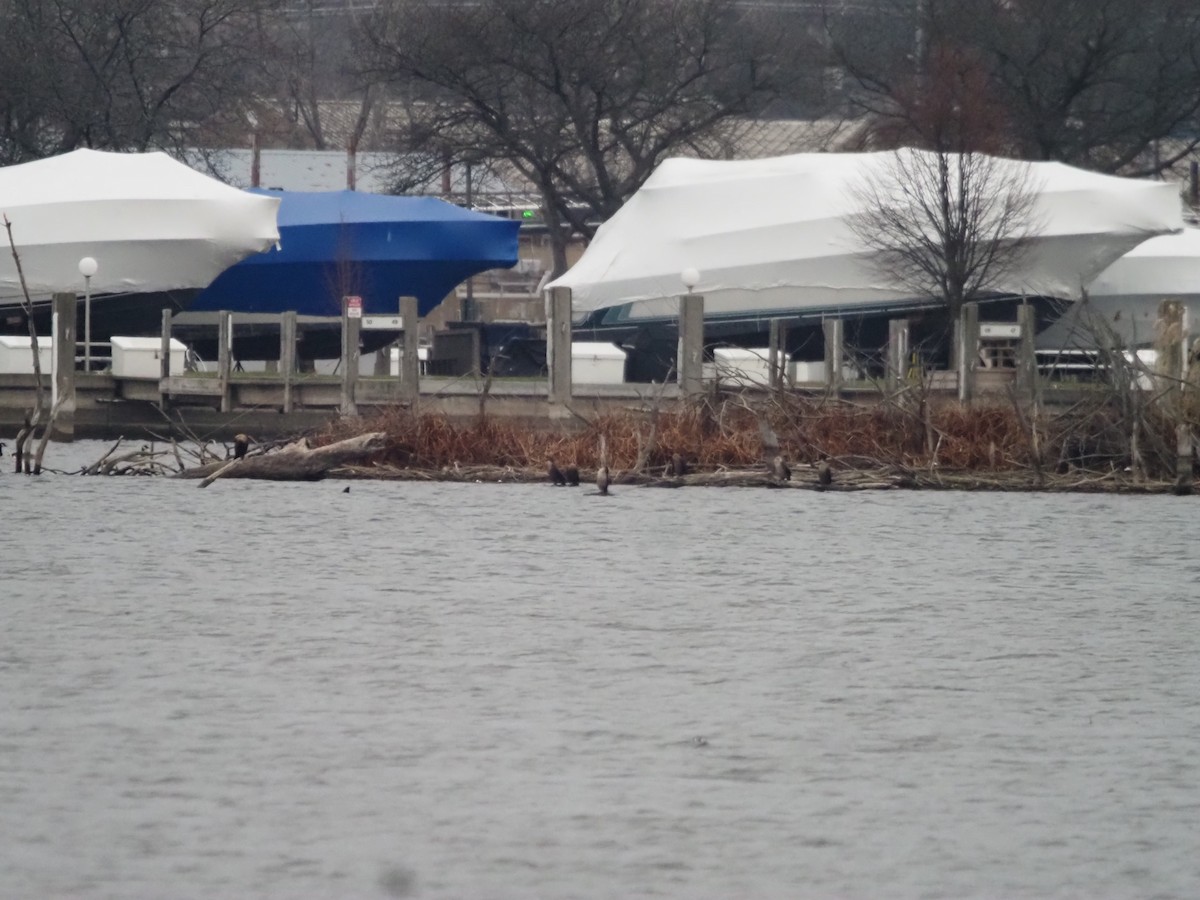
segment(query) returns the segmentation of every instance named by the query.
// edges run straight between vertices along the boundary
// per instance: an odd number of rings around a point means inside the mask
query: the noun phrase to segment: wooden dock
[[[680,298],[678,378],[669,384],[573,384],[570,292],[556,289],[548,293],[547,378],[485,378],[477,373],[456,377],[421,375],[416,328],[403,329],[398,376],[361,376],[359,345],[361,322],[349,298],[343,302],[341,375],[323,375],[299,371],[296,359],[297,323],[294,312],[278,317],[280,355],[267,372],[238,372],[231,353],[235,318],[228,312],[218,314],[219,354],[214,372],[186,371],[179,341],[173,341],[171,316],[164,312],[160,338],[140,338],[142,351],[150,351],[148,367],[116,366],[105,372],[79,371],[73,331],[77,300],[74,294],[57,294],[55,321],[73,324],[60,328],[70,343],[53,346],[51,372],[42,374],[43,383],[55,397],[65,396],[56,425],[55,439],[131,437],[174,430],[219,439],[244,431],[266,440],[318,429],[335,417],[361,416],[396,407],[460,418],[487,415],[545,425],[583,424],[601,414],[627,409],[672,408],[718,387],[704,369],[703,298],[695,294]],[[884,377],[880,382],[847,382],[840,320],[825,322],[825,356],[820,383],[797,385],[786,377],[786,322],[772,322],[762,382],[747,388],[735,381],[732,389],[798,391],[871,403],[898,389],[908,378],[908,322],[893,321]],[[967,402],[989,392],[1004,403],[1037,387],[1045,403],[1074,403],[1076,390],[1040,383],[1031,338],[1031,322],[1022,321],[1012,365],[990,369],[984,363],[928,374],[924,388],[933,396]],[[0,373],[0,437],[14,435],[34,402],[36,375]],[[980,345],[978,314],[972,303],[964,311],[964,343]],[[418,322],[417,298],[400,298],[400,322]]]

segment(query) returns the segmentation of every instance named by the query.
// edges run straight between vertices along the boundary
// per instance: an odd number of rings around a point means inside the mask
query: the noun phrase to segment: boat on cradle
[[[1129,348],[1146,348],[1154,343],[1160,304],[1163,300],[1179,301],[1186,307],[1190,335],[1200,337],[1200,228],[1188,227],[1179,233],[1152,238],[1137,246],[1101,272],[1087,287],[1086,300],[1069,305],[1060,319],[1037,336],[1037,347],[1042,350],[1094,350],[1101,339],[1114,340]]]
[[[857,236],[851,222],[863,209],[856,189],[869,179],[882,180],[895,170],[893,152],[869,153],[812,153],[766,159],[727,161],[671,159],[660,165],[637,193],[602,227],[578,262],[548,287],[570,287],[577,329],[668,323],[677,317],[679,295],[685,291],[680,274],[694,268],[699,280],[690,288],[704,297],[706,324],[765,322],[771,318],[890,317],[940,305],[929,297],[916,297],[880,266],[880,253]],[[1177,188],[1173,184],[1107,176],[1057,163],[1028,163],[995,159],[998,176],[1026,175],[1035,203],[1030,221],[1037,224],[1027,255],[995,285],[996,296],[1077,299],[1081,286],[1145,240],[1181,230],[1183,223]],[[917,157],[929,154],[908,149],[897,152]]]
[[[47,159],[0,168],[0,212],[8,219],[39,335],[50,335],[52,296],[58,292],[73,292],[91,299],[79,304],[78,337],[84,339],[85,306],[91,306],[91,337],[94,342],[109,341],[112,335],[158,333],[163,309],[182,309],[226,268],[275,244],[280,239],[276,221],[279,199],[249,194],[196,171],[162,153],[118,153],[81,149]],[[7,245],[0,254],[0,333],[28,334],[25,298],[13,253]],[[96,260],[96,272],[85,280],[79,265],[84,258]]]
[[[173,324],[173,332],[208,360],[216,357],[215,319],[221,310],[240,315],[238,321],[293,311],[300,317],[340,317],[343,296],[360,296],[364,316],[397,316],[400,296],[416,296],[422,317],[434,309],[462,280],[493,268],[509,268],[517,263],[519,222],[458,207],[434,197],[391,196],[350,191],[298,192],[251,189],[250,193],[279,200],[280,245],[269,252],[244,260],[220,275]],[[250,323],[235,326],[234,355],[240,359],[276,359],[279,353],[279,326]],[[340,357],[340,323],[300,322],[299,357],[324,359]],[[397,338],[395,330],[363,331],[363,351],[368,352]]]

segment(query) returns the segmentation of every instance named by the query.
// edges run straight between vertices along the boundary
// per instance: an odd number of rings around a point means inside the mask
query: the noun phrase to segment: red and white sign
[[[360,296],[348,296],[345,298],[346,302],[347,318],[361,318],[363,314],[362,299]]]

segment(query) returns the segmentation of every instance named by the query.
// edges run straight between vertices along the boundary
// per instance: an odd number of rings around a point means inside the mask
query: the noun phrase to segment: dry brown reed
[[[753,406],[738,398],[701,402],[676,411],[658,411],[653,445],[646,455],[646,469],[659,472],[675,454],[683,455],[693,469],[710,470],[759,466],[776,451],[763,446],[759,423],[767,420],[778,437],[778,452],[794,462],[813,463],[823,454],[850,467],[891,466],[918,468],[934,463],[952,469],[1001,471],[1030,465],[1028,442],[1015,413],[1003,407],[962,408],[953,403],[931,409],[928,423],[937,437],[933,457],[926,451],[926,423],[908,412],[880,405],[864,406],[788,397]],[[601,434],[607,439],[611,468],[632,470],[649,432],[649,414],[637,411],[614,413],[565,429],[484,417],[456,422],[436,413],[414,417],[401,409],[391,409],[368,418],[339,420],[316,438],[321,444],[366,431],[385,431],[390,438],[378,461],[389,466],[438,469],[454,465],[539,468],[549,460],[586,469],[597,466]]]

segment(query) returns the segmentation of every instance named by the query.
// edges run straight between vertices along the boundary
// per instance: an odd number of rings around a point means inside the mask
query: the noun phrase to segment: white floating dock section
[[[622,384],[625,380],[626,351],[612,343],[598,342],[572,342],[572,357],[571,380],[573,384]]]
[[[157,379],[161,377],[161,352],[162,342],[160,337],[145,337],[113,336],[111,340],[112,350],[112,373],[113,377]],[[172,338],[170,344],[169,375],[183,375],[185,369],[186,346],[179,340]]]
[[[0,374],[34,374],[32,347],[32,338],[27,335],[0,335]],[[40,368],[43,375],[51,374],[52,356],[52,341],[50,336],[38,336],[38,353]]]
[[[768,387],[771,381],[768,348],[750,348],[718,347],[713,350],[714,362],[705,364],[704,376],[706,380],[718,380],[722,386],[739,387]]]

